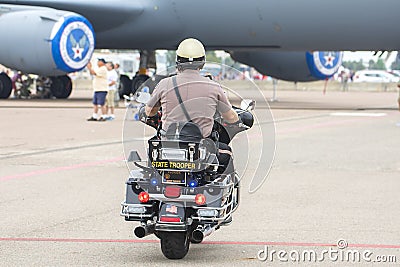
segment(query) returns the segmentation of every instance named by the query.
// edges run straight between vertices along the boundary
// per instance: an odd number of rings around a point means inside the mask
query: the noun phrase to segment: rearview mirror
[[[240,108],[243,110],[247,111],[254,110],[255,106],[255,100],[248,99],[244,99],[241,101]]]
[[[151,96],[149,93],[145,92],[138,92],[134,95],[136,96],[135,99],[137,102],[145,104],[150,100]]]

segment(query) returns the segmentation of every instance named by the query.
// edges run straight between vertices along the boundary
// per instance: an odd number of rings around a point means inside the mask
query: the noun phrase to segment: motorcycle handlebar
[[[237,112],[240,119],[238,123],[232,124],[228,124],[224,122],[220,116],[214,118],[215,124],[220,126],[216,128],[222,127],[228,129],[229,135],[233,135],[237,133],[248,129],[252,127],[254,122],[254,118],[251,112],[235,107],[232,108]],[[161,120],[162,112],[160,111],[154,116],[150,117],[146,116],[145,111],[145,106],[142,106],[139,110],[139,119],[144,123],[156,129],[157,130],[161,124]]]

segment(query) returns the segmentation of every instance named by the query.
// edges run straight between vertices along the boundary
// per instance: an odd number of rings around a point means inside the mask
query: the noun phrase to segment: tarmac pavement
[[[249,161],[242,183],[241,205],[234,215],[232,224],[215,232],[201,244],[192,244],[186,258],[176,261],[167,260],[162,254],[157,238],[152,235],[140,240],[132,235],[132,230],[138,223],[126,222],[119,216],[120,204],[123,199],[128,170],[123,159],[122,130],[125,109],[116,109],[116,120],[104,122],[87,122],[86,118],[91,116],[90,91],[78,91],[68,100],[1,100],[0,177],[0,266],[268,266],[296,264],[300,266],[348,266],[350,261],[339,258],[351,250],[364,255],[355,265],[378,265],[377,260],[393,261],[386,266],[400,264],[400,178],[400,127],[395,124],[400,121],[400,112],[396,109],[397,92],[330,92],[325,95],[317,91],[278,91],[279,102],[271,103],[276,130],[275,141],[276,148],[274,162],[268,177],[260,189],[251,194],[248,189],[252,174],[259,168],[268,168],[267,163],[258,166],[256,161]],[[135,121],[129,121],[138,145],[143,144],[145,125]],[[263,144],[254,126],[247,134],[251,153]],[[305,251],[315,251],[317,260],[292,260]],[[258,98],[259,107],[255,115],[266,109]],[[259,117],[260,125],[272,123]],[[270,256],[264,262],[259,259],[266,255]],[[272,92],[263,91],[267,99]],[[331,255],[323,250],[333,251]]]

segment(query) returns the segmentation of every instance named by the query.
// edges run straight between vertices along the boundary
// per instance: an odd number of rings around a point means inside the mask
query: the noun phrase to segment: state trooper
[[[201,75],[200,71],[203,67],[205,63],[206,57],[204,46],[199,40],[193,38],[189,38],[184,40],[180,43],[176,52],[177,57],[176,62],[178,72],[176,76],[165,78],[158,83],[152,95],[145,108],[145,112],[148,117],[155,116],[161,107],[162,109],[162,115],[161,119],[163,132],[167,132],[170,125],[179,122],[193,122],[199,126],[203,138],[211,137],[214,121],[214,115],[218,112],[227,124],[235,124],[239,122],[239,118],[237,114],[233,109],[223,90],[219,84]],[[226,144],[219,142],[219,163],[224,166],[222,170],[226,168],[232,155],[231,148]]]

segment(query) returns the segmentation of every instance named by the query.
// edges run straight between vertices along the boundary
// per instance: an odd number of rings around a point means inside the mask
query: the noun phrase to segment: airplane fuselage
[[[140,20],[133,19],[128,23],[122,24],[112,32],[104,31],[98,32],[98,45],[102,47],[131,48],[149,48],[149,40],[141,40],[140,35],[154,33],[153,48],[161,48],[174,49],[178,40],[191,36],[201,40],[211,49],[237,50],[261,49],[302,51],[313,50],[400,50],[400,17],[398,13],[400,9],[400,1],[396,0],[379,1],[375,0],[330,1],[312,0],[298,0],[284,1],[280,0],[220,1],[195,1],[179,0],[173,1],[155,0],[153,1],[143,1],[143,11],[140,15]],[[131,38],[126,38],[127,33]]]
[[[175,49],[178,42],[187,37],[194,37],[199,39],[210,49],[239,50],[265,49],[289,51],[326,50],[400,50],[400,17],[398,13],[400,9],[400,0],[338,0],[332,1],[310,0],[252,0],[244,1],[212,0],[194,1],[182,0],[90,1],[43,1],[24,1],[0,1],[2,3],[46,6],[58,9],[74,11],[86,17],[94,26],[97,37],[97,48],[134,49]]]

